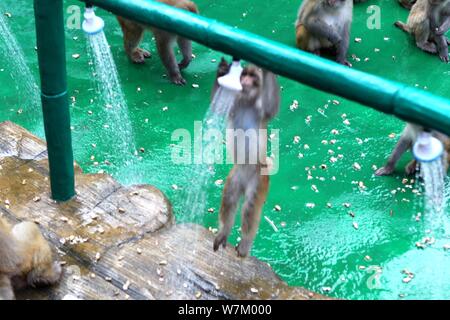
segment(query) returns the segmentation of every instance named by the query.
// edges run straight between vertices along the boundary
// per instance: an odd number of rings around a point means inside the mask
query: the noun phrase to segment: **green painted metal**
[[[450,134],[450,100],[428,93],[424,91],[349,68],[330,61],[265,38],[249,32],[243,31],[213,20],[151,0],[80,0],[95,5],[111,12],[142,23],[172,32],[191,39],[208,47],[243,59],[270,70],[278,74],[300,82],[315,88],[347,98],[386,113],[394,115],[406,121],[412,122]]]
[[[41,96],[45,133],[47,144],[50,173],[50,178],[52,198],[58,201],[65,201],[71,199],[75,194],[73,155],[70,125],[70,118],[67,89],[63,6],[63,0],[35,0],[34,5],[37,41],[37,47],[41,84]]]

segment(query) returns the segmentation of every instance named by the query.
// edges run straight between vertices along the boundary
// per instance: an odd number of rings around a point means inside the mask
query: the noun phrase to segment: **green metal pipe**
[[[349,68],[291,47],[195,14],[166,5],[162,3],[150,0],[81,0],[95,5],[116,14],[139,22],[175,33],[211,48],[251,62],[285,77],[295,80],[320,90],[335,94],[411,122],[435,129],[450,135],[450,100],[428,93],[424,91]]]
[[[75,194],[73,155],[70,125],[70,118],[67,88],[64,24],[62,0],[34,0],[34,6],[37,40],[37,49],[41,83],[41,97],[50,172],[50,179],[52,198],[58,201],[65,201],[71,199]]]

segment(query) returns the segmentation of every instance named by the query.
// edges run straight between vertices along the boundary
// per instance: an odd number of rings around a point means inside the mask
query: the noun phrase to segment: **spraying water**
[[[105,122],[103,128],[106,132],[102,137],[104,143],[111,146],[110,162],[117,169],[122,171],[117,174],[119,179],[126,184],[132,184],[138,182],[137,170],[135,164],[137,152],[135,144],[135,140],[127,106],[120,82],[116,66],[109,46],[107,40],[103,31],[92,35],[88,35],[88,53],[93,74],[96,80],[97,98],[103,107]]]
[[[22,94],[17,95],[19,105],[18,114],[23,115],[25,122],[34,124],[31,130],[42,137],[43,130],[41,126],[37,126],[41,119],[40,112],[40,95],[38,87],[30,70],[26,63],[24,54],[17,40],[11,31],[4,16],[0,14],[0,52],[3,57],[2,61],[4,61],[8,67],[17,92],[22,93]]]
[[[201,156],[193,167],[192,177],[193,177],[192,185],[189,189],[182,206],[183,210],[183,215],[190,221],[194,221],[196,217],[201,217],[205,212],[207,189],[215,173],[214,166],[215,163],[223,163],[223,154],[219,155],[214,153],[215,147],[222,144],[222,140],[218,141],[218,136],[211,134],[209,139],[202,139],[201,146],[196,146],[197,149],[200,149]],[[235,92],[225,88],[219,87],[212,101],[211,106],[204,119],[202,125],[202,136],[205,137],[214,132],[221,133],[221,136],[225,137],[226,122],[229,111],[235,99]]]
[[[423,180],[425,196],[426,223],[430,230],[447,233],[449,230],[449,222],[445,212],[445,174],[441,159],[433,162],[421,164],[421,173]]]
[[[434,233],[441,233],[443,230],[444,234],[450,231],[448,218],[445,213],[445,175],[442,155],[444,151],[442,142],[436,138],[429,132],[424,131],[420,133],[416,143],[413,145],[413,153],[420,165],[420,175],[417,180],[423,179],[423,183],[425,196],[425,208],[426,212],[425,217],[426,226]]]

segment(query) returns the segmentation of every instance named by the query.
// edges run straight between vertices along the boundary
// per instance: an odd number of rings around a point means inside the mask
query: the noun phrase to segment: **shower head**
[[[104,27],[104,23],[103,19],[95,15],[95,14],[94,10],[92,6],[88,5],[85,10],[84,17],[85,18],[82,24],[82,27],[83,31],[89,35],[94,35],[101,32],[102,31]]]
[[[240,81],[240,77],[243,70],[243,69],[240,64],[240,60],[234,59],[231,65],[229,73],[222,77],[218,78],[218,81],[219,85],[225,88],[235,91],[242,91],[242,86]]]
[[[413,147],[413,154],[417,161],[424,163],[428,162],[432,162],[439,159],[442,156],[444,149],[442,142],[438,139],[432,136],[430,132],[423,131],[419,135],[416,142]]]

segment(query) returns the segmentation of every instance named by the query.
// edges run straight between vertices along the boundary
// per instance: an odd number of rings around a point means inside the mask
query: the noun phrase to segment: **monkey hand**
[[[139,48],[136,48],[132,53],[130,57],[133,63],[140,64],[141,64],[145,63],[145,59],[150,58],[151,56],[150,52],[147,51]]]
[[[375,173],[376,176],[384,176],[392,174],[394,170],[394,168],[386,166],[387,167],[383,167],[377,170]]]
[[[405,167],[405,171],[407,175],[412,175],[416,173],[417,169],[417,162],[414,160],[413,160]]]
[[[435,35],[438,36],[443,36],[446,32],[446,30],[445,30],[441,27],[436,27],[435,30]]]

